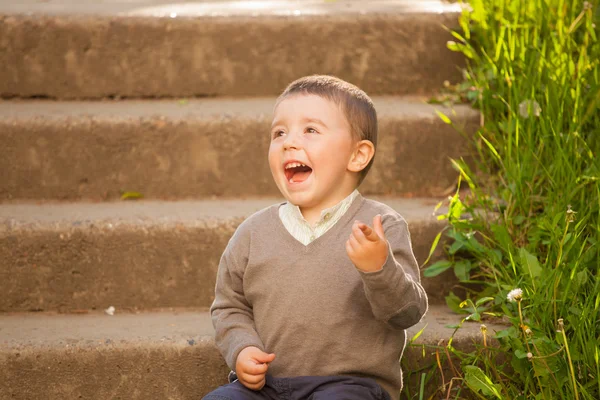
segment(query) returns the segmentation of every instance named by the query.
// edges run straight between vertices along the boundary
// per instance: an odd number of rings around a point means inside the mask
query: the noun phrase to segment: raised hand
[[[236,373],[239,381],[246,387],[252,390],[259,390],[266,384],[266,373],[268,369],[269,363],[275,359],[275,354],[268,354],[256,347],[251,346],[243,349],[238,355],[236,362]]]
[[[365,272],[373,272],[381,270],[387,258],[388,252],[388,244],[383,230],[381,215],[376,215],[373,219],[373,228],[359,221],[355,222],[352,228],[352,232],[346,243],[346,250],[350,259],[357,268]]]

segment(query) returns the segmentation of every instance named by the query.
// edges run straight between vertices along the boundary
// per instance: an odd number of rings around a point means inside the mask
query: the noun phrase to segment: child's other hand
[[[275,354],[268,354],[256,347],[251,346],[243,349],[238,355],[236,362],[236,373],[239,381],[246,387],[252,390],[259,390],[266,384],[266,378],[265,378],[269,363],[275,359]]]
[[[383,229],[381,215],[376,215],[373,220],[373,229],[361,222],[357,221],[354,223],[350,237],[346,243],[346,250],[350,259],[357,268],[365,272],[373,272],[381,270],[387,258],[388,252],[388,246]]]

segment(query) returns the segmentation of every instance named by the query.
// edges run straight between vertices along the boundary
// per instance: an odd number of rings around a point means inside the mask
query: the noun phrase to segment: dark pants
[[[205,396],[202,400],[333,400],[392,400],[387,392],[372,379],[343,376],[327,376],[323,377],[309,376],[286,378],[275,378],[267,375],[265,386],[259,391],[254,391],[245,387],[238,381],[222,386]]]

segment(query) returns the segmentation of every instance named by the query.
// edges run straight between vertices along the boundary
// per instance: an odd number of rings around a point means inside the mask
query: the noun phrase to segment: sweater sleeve
[[[235,371],[236,361],[239,353],[245,348],[251,346],[257,347],[264,351],[264,346],[255,328],[252,307],[245,298],[243,284],[243,276],[248,261],[249,245],[249,235],[241,233],[239,228],[228,244],[220,260],[217,275],[215,298],[210,310],[215,333],[215,341],[228,366]]]
[[[401,330],[409,328],[419,322],[428,309],[428,303],[426,293],[420,282],[418,265],[412,250],[407,222],[400,217],[384,216],[383,223],[385,234],[388,241],[388,256],[381,270],[369,273],[358,270],[363,281],[365,293],[374,315],[377,319],[388,323],[392,328]]]

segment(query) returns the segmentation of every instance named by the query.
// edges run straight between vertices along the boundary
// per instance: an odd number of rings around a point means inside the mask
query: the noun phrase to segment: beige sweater
[[[278,216],[279,203],[258,212],[239,225],[222,256],[218,271],[215,300],[211,308],[212,319],[216,332],[216,342],[228,365],[234,370],[239,351],[252,345],[277,356],[267,372],[275,377],[349,375],[375,378],[395,399],[402,387],[402,374],[399,361],[406,342],[405,329],[417,323],[427,310],[427,298],[419,279],[419,269],[413,254],[406,221],[391,208],[378,202],[365,199],[359,194],[341,219],[322,236],[305,246],[290,235]],[[364,273],[355,268],[346,253],[345,246],[355,219],[370,224],[376,214],[381,214],[385,233],[391,251],[381,271]]]

